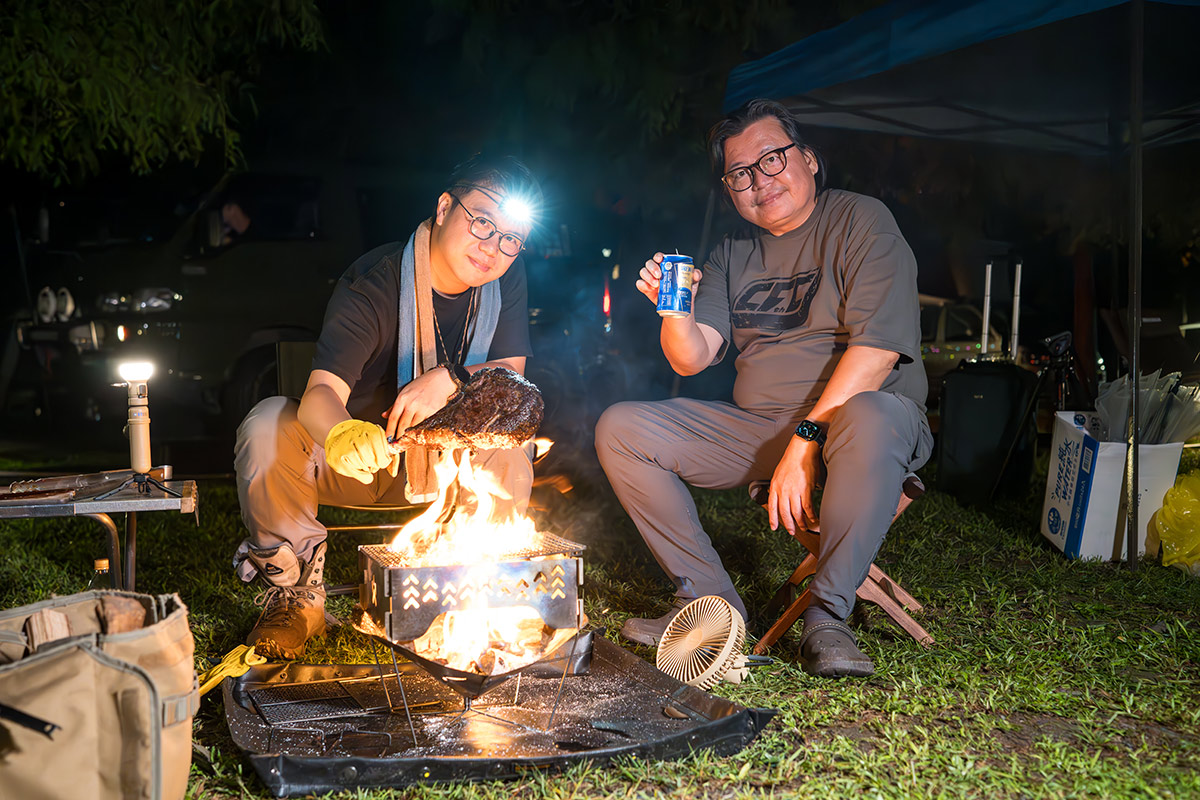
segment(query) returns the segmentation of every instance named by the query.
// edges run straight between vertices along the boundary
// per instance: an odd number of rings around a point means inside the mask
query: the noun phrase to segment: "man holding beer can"
[[[809,674],[830,677],[871,675],[874,667],[845,622],[899,504],[904,477],[927,461],[933,445],[924,409],[927,385],[921,358],[916,262],[889,210],[877,199],[826,188],[822,156],[804,140],[798,121],[779,103],[755,99],[723,118],[709,133],[710,158],[729,201],[754,230],[748,235],[726,237],[691,275],[688,297],[674,299],[676,257],[655,253],[642,268],[637,287],[662,313],[660,343],[671,366],[681,375],[693,375],[721,361],[731,341],[738,350],[732,403],[676,398],[664,401],[619,403],[606,411],[597,424],[596,451],[615,492],[676,589],[675,605],[658,619],[629,619],[620,632],[631,641],[654,645],[682,606],[701,595],[721,595],[746,617],[745,605],[701,524],[687,485],[717,489],[770,481],[766,503],[772,528],[820,530],[821,547],[801,636],[800,661]],[[813,492],[823,487],[819,511]]]

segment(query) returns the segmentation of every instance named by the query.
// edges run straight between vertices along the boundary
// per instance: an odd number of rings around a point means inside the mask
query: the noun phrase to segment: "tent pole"
[[[709,191],[699,247],[695,254],[694,258],[702,264],[707,257],[709,244],[712,235],[712,231],[718,198],[718,190],[714,187]]]
[[[1131,0],[1130,121],[1129,137],[1130,145],[1129,312],[1128,326],[1131,351],[1130,365],[1132,384],[1130,424],[1126,464],[1127,550],[1127,564],[1132,571],[1137,568],[1140,540],[1138,474],[1141,412],[1139,398],[1140,377],[1141,287],[1143,207],[1143,156],[1142,145],[1144,38],[1144,0]]]

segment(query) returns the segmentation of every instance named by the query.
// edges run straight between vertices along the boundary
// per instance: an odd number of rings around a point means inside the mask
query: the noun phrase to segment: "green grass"
[[[915,644],[873,607],[860,607],[852,621],[878,672],[867,680],[828,681],[808,677],[795,664],[795,630],[774,647],[775,664],[755,669],[742,685],[721,684],[715,691],[741,704],[779,708],[780,714],[750,747],[729,759],[702,754],[677,762],[622,761],[602,768],[581,764],[559,774],[536,774],[517,781],[338,795],[357,798],[660,797],[912,797],[955,798],[1200,797],[1200,580],[1144,559],[1135,572],[1111,564],[1067,561],[1036,530],[1044,482],[1041,476],[1026,496],[981,510],[962,508],[950,497],[931,491],[894,524],[877,562],[926,605],[920,621],[938,641],[930,650]],[[179,514],[145,514],[140,518],[138,589],[149,593],[178,592],[189,607],[200,669],[238,644],[256,617],[255,590],[239,584],[229,567],[230,556],[243,535],[234,489],[227,481],[200,485],[200,526]],[[565,497],[539,491],[543,517],[557,532],[587,544],[585,600],[592,622],[615,631],[627,616],[663,613],[670,588],[602,481],[584,479]],[[106,554],[99,526],[89,520],[57,520],[0,522],[0,606],[9,607],[84,588],[92,558]],[[739,490],[696,493],[702,517],[751,608],[762,606],[803,553],[787,536],[766,530],[765,514]],[[189,794],[195,797],[266,797],[267,792],[229,738],[218,692],[204,697],[193,736],[198,745]],[[307,660],[318,663],[370,662],[364,638],[345,626],[311,645]],[[332,544],[327,579],[345,583],[354,576],[355,546],[371,537],[341,534]],[[353,601],[335,597],[330,610],[344,619]],[[1184,469],[1197,468],[1195,451],[1185,454]],[[651,648],[634,650],[653,661]]]

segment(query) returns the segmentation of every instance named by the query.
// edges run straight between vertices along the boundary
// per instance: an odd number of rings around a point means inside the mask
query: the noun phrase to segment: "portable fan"
[[[669,624],[663,634],[656,655],[656,665],[658,669],[684,683],[703,690],[711,688],[723,679],[733,683],[740,683],[748,673],[749,658],[742,653],[745,637],[745,625],[741,616],[728,601],[718,596],[705,596],[686,604]]]

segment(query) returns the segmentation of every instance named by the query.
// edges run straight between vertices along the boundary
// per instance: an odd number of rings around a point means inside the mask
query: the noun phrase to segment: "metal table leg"
[[[125,590],[134,592],[135,578],[136,539],[137,533],[137,511],[131,511],[126,514],[125,573]]]
[[[124,588],[122,577],[121,549],[116,525],[107,513],[85,513],[81,515],[95,520],[103,525],[108,533],[109,545],[110,578],[111,588],[116,589]]]

